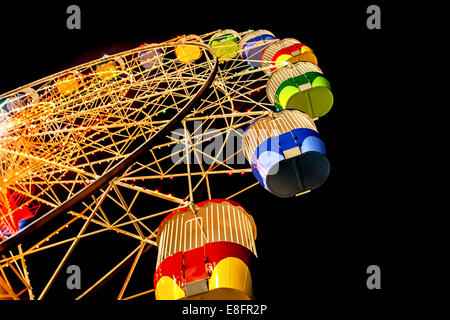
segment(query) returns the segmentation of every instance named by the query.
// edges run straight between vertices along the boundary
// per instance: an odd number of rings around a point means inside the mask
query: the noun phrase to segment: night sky
[[[181,5],[167,1],[105,2],[101,5],[90,1],[59,1],[54,4],[39,2],[28,5],[17,2],[1,6],[0,32],[2,37],[0,91],[5,92],[48,75],[96,58],[136,47],[143,43],[160,42],[181,34],[201,34],[215,30],[229,28],[239,31],[265,29],[272,31],[277,38],[293,37],[313,48],[318,58],[320,67],[331,84],[335,102],[331,111],[317,122],[318,129],[327,146],[331,169],[330,177],[324,185],[310,193],[298,198],[280,199],[260,188],[241,199],[254,215],[258,230],[257,246],[259,258],[252,270],[256,303],[267,303],[272,313],[300,314],[308,308],[319,313],[329,308],[352,308],[357,305],[371,309],[387,303],[404,291],[407,276],[401,262],[409,250],[405,227],[409,217],[404,205],[405,196],[404,183],[400,176],[403,132],[400,115],[406,106],[401,102],[403,94],[396,85],[401,53],[399,48],[406,40],[402,35],[404,31],[397,23],[398,10],[381,1],[352,3],[312,1],[306,2],[256,2],[249,3],[211,1],[203,5],[185,2]],[[382,274],[382,291],[369,291],[366,286],[366,268],[373,263],[380,266]],[[366,26],[366,7],[372,3],[380,5],[382,13],[382,30],[368,30]],[[81,7],[81,30],[67,30],[65,9],[72,3]],[[132,305],[143,312],[162,312],[175,306],[169,303],[155,307],[149,296]],[[114,286],[109,284],[99,290],[93,301],[114,301],[118,288],[112,294],[107,291]],[[140,276],[152,280],[155,258],[151,255],[139,270]],[[99,264],[89,265],[82,259],[93,259],[78,252],[70,261],[89,268],[103,267]],[[63,287],[50,292],[48,299],[58,299],[65,293]],[[86,271],[85,286],[89,285],[92,281]],[[127,271],[119,275],[122,280]]]

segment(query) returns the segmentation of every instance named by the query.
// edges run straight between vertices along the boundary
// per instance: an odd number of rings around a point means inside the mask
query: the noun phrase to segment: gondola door
[[[198,218],[191,219],[185,222],[184,229],[184,236],[183,269],[185,284],[185,289],[186,297],[188,297],[204,293],[208,291],[207,274],[205,264],[205,254],[204,247],[206,234],[205,236],[202,226],[202,217],[196,217]]]

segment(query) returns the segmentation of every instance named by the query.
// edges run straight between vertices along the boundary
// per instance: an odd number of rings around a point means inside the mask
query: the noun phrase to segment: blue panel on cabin
[[[304,140],[301,147],[301,152],[304,153],[312,151],[315,151],[323,154],[326,155],[326,150],[324,142],[318,137],[314,136],[310,136],[305,139]]]
[[[247,63],[254,67],[260,67],[260,64],[259,59],[260,61],[261,60],[263,51],[269,44],[269,43],[262,45],[259,44],[256,46],[256,43],[260,41],[268,41],[276,39],[271,35],[267,34],[264,34],[248,40],[244,46],[243,45],[244,52],[243,50],[242,55],[244,59],[253,60],[258,60],[258,61],[251,61],[247,61]],[[256,47],[255,48],[252,49],[252,47]]]
[[[267,185],[267,175],[277,175],[279,165],[281,161],[286,160],[282,152],[299,146],[302,154],[312,151],[326,155],[325,145],[316,131],[305,128],[299,128],[288,132],[268,138],[258,146],[253,155],[251,163],[252,172],[255,177],[264,188],[273,193],[275,191],[269,189]],[[289,179],[297,179],[296,174],[285,177]],[[302,175],[305,173],[300,173],[298,174]]]

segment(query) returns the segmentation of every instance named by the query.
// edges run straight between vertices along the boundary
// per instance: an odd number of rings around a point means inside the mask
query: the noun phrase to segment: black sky
[[[367,30],[366,25],[368,0],[357,3],[338,1],[328,3],[321,1],[297,2],[208,2],[204,5],[163,1],[124,2],[62,1],[54,3],[38,1],[32,4],[14,3],[0,5],[3,14],[0,20],[2,68],[0,78],[0,91],[4,92],[72,66],[109,54],[133,48],[143,43],[159,42],[181,34],[200,34],[219,29],[231,28],[240,31],[263,28],[271,31],[279,38],[291,37],[300,40],[315,50],[321,68],[331,84],[336,103],[328,115],[318,121],[318,128],[327,146],[331,165],[331,174],[325,185],[303,197],[291,199],[279,199],[262,190],[243,200],[254,214],[258,229],[258,251],[260,258],[254,269],[254,286],[258,301],[267,303],[277,312],[295,313],[314,304],[349,306],[356,304],[374,306],[385,303],[402,292],[407,281],[402,262],[410,249],[404,227],[410,217],[405,207],[405,186],[400,174],[404,134],[401,113],[403,95],[396,86],[402,44],[406,41],[405,33],[397,19],[402,12],[382,1],[375,1],[382,8],[382,30]],[[382,291],[376,292],[367,290],[365,269],[372,264],[380,265],[382,272]],[[71,4],[78,4],[81,9],[81,30],[67,30],[65,9]],[[106,302],[117,293],[109,294],[106,286],[98,299]],[[147,271],[149,278],[153,277],[153,265],[150,261]],[[151,311],[151,301],[142,302]],[[53,292],[50,297],[57,298],[61,292]],[[84,259],[79,253],[74,259]]]

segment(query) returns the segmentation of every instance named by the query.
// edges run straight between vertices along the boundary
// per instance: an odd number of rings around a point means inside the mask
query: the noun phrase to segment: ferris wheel
[[[117,299],[128,299],[154,294],[155,299],[249,299],[253,297],[250,268],[251,260],[257,257],[256,228],[250,203],[243,205],[234,201],[240,195],[260,186],[280,198],[298,196],[320,186],[328,177],[330,166],[315,121],[329,111],[333,103],[333,96],[312,49],[295,39],[278,39],[268,30],[238,32],[228,29],[200,35],[181,36],[158,44],[145,44],[132,50],[104,57],[50,76],[0,96],[0,154],[1,158],[0,205],[0,299],[44,299],[80,242],[96,243],[102,236],[113,233],[118,242],[126,240],[130,245],[125,256],[115,256],[102,274],[75,299],[85,298],[111,278],[119,268],[129,265],[128,275],[117,290]],[[131,294],[130,282],[141,258],[151,249],[157,252],[152,288]],[[45,264],[49,251],[64,248],[56,266],[45,275],[33,273],[34,265]],[[231,179],[226,189],[218,187],[225,177]],[[47,279],[40,288],[33,284],[43,277]]]

